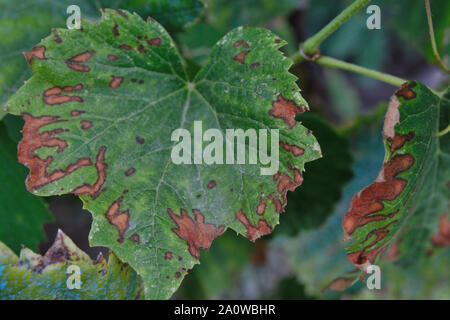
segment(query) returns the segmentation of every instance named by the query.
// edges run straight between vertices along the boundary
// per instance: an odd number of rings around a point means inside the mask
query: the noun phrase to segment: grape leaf
[[[118,260],[112,252],[107,262],[100,254],[94,263],[88,255],[78,248],[62,231],[58,230],[56,238],[53,244],[48,250],[44,256],[39,255],[26,248],[22,249],[19,258],[6,246],[0,241],[0,300],[7,300],[72,300],[93,299],[102,300],[109,299],[113,300],[124,299],[141,299],[143,290],[142,281],[132,268]],[[78,266],[80,273],[80,283],[79,288],[69,289],[69,284],[76,285],[77,278],[72,281],[69,277],[77,271],[70,270],[70,266]]]
[[[30,51],[32,45],[36,43],[46,36],[51,28],[66,27],[66,20],[69,16],[66,12],[68,5],[79,5],[82,18],[99,19],[99,9],[105,7],[122,8],[135,11],[144,16],[151,16],[159,21],[170,30],[179,30],[190,25],[199,18],[203,11],[204,4],[198,0],[182,0],[178,1],[160,0],[120,0],[112,2],[104,0],[100,1],[86,0],[23,0],[19,3],[8,0],[0,0],[0,31],[2,35],[0,42],[0,109],[4,106],[7,100],[23,83],[31,74],[22,56],[22,52]],[[4,116],[0,110],[0,119]]]
[[[4,123],[0,121],[0,157],[1,161],[0,170],[0,237],[13,251],[18,252],[22,244],[27,246],[33,250],[37,250],[39,242],[45,240],[43,228],[43,224],[52,220],[52,216],[48,210],[43,200],[40,198],[31,194],[27,191],[23,182],[27,174],[27,170],[17,162],[17,145],[9,139]]]
[[[153,20],[145,22],[137,15],[107,9],[100,22],[84,21],[83,30],[57,30],[58,41],[51,35],[27,54],[34,76],[7,102],[6,111],[24,116],[26,122],[19,148],[19,161],[31,168],[26,187],[33,193],[44,196],[68,193],[79,195],[94,218],[90,239],[91,245],[103,245],[112,249],[122,261],[129,263],[144,278],[147,298],[168,298],[178,287],[187,270],[198,262],[200,248],[208,248],[213,240],[229,227],[253,240],[272,231],[286,203],[286,193],[302,183],[304,163],[320,157],[320,148],[312,133],[295,121],[295,115],[307,110],[307,104],[300,95],[295,76],[288,72],[291,63],[278,49],[286,43],[268,30],[255,28],[237,28],[226,35],[212,50],[208,62],[199,72],[193,82],[188,82],[182,62],[173,42],[162,26]],[[171,160],[171,151],[174,145],[169,134],[179,127],[192,132],[196,120],[203,121],[203,129],[257,129],[280,128],[280,169],[273,177],[260,175],[261,165],[221,165],[217,164],[175,165]]]
[[[450,180],[450,166],[449,139],[447,135],[440,138],[433,135],[449,123],[449,96],[448,92],[440,98],[419,82],[410,82],[404,84],[395,94],[391,100],[385,118],[383,133],[386,153],[383,166],[376,180],[356,194],[351,201],[350,208],[344,217],[342,222],[346,238],[352,238],[352,243],[347,249],[347,257],[354,265],[364,269],[376,260],[384,250],[400,237],[402,240],[399,249],[400,263],[413,263],[425,250],[435,224],[448,205],[448,192],[446,186]]]

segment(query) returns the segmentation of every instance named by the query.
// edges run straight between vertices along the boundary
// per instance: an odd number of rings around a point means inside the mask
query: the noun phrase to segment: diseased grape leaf
[[[38,249],[38,243],[45,240],[43,224],[52,220],[52,216],[48,210],[44,201],[40,198],[29,193],[25,187],[24,180],[27,174],[27,170],[17,162],[17,145],[8,136],[4,123],[0,121],[0,213],[0,237],[14,252],[19,252],[22,244],[34,250]]]
[[[22,248],[19,258],[6,246],[0,241],[0,300],[79,300],[94,299],[98,300],[143,299],[143,288],[141,279],[132,268],[118,260],[112,252],[107,260],[100,254],[94,263],[88,255],[78,248],[69,237],[59,230],[55,240],[44,256],[39,255],[26,248]],[[78,266],[80,273],[80,283],[78,288],[69,289],[69,285],[76,286],[77,278],[69,279],[77,272],[69,266]]]
[[[212,49],[210,57],[193,82],[188,82],[182,62],[172,40],[163,27],[153,20],[145,22],[137,15],[107,9],[100,22],[84,21],[83,30],[58,30],[26,54],[34,75],[7,103],[6,111],[24,116],[26,122],[19,148],[19,160],[31,169],[26,184],[31,192],[44,196],[68,193],[78,194],[94,218],[90,236],[90,244],[110,247],[121,260],[127,262],[144,278],[147,299],[169,298],[179,285],[187,270],[197,263],[201,248],[207,249],[214,238],[221,234],[229,227],[253,240],[272,231],[286,203],[286,193],[302,183],[305,163],[321,156],[320,148],[312,133],[295,121],[295,115],[307,110],[307,104],[301,96],[294,76],[287,71],[292,64],[278,49],[286,43],[268,30],[255,28],[237,28],[229,33]],[[171,160],[171,132],[182,127],[193,133],[194,121],[202,121],[203,129],[280,129],[280,170],[272,176],[260,174],[261,164],[221,165],[217,164],[175,165]]]
[[[352,239],[352,243],[347,249],[347,256],[354,265],[364,269],[372,263],[396,240],[402,239],[398,249],[399,262],[406,264],[414,263],[417,258],[424,253],[429,239],[440,217],[448,208],[448,184],[450,180],[450,146],[448,136],[437,137],[433,134],[450,124],[448,92],[440,98],[419,82],[410,82],[404,84],[391,99],[385,118],[383,133],[386,153],[383,166],[376,180],[355,195],[342,222],[346,238]]]
[[[382,113],[386,109],[381,106],[374,115],[357,118],[357,123],[342,134],[349,140],[351,152],[353,156],[353,179],[342,189],[342,197],[336,205],[332,213],[319,229],[303,231],[294,237],[284,238],[276,238],[277,241],[271,244],[275,250],[283,251],[287,258],[288,264],[299,282],[303,284],[307,295],[326,298],[338,298],[337,294],[331,290],[323,290],[326,288],[335,290],[351,286],[360,276],[361,272],[354,272],[355,267],[348,261],[345,251],[346,244],[343,240],[341,222],[353,194],[369,183],[376,177],[383,158],[383,145],[380,133],[382,125]]]
[[[111,1],[103,0],[99,1],[89,0],[23,0],[16,2],[9,0],[0,0],[0,32],[2,36],[0,40],[0,109],[5,105],[7,99],[32,75],[23,58],[22,52],[29,52],[33,45],[49,34],[51,28],[66,28],[66,21],[70,15],[66,13],[68,5],[79,5],[82,19],[99,19],[99,9],[105,7],[116,9],[121,8],[134,11],[145,17],[150,16],[156,19],[171,31],[178,30],[188,26],[200,17],[203,11],[204,4],[198,0],[181,0],[177,1],[163,0],[123,0]],[[0,120],[4,114],[0,111]]]

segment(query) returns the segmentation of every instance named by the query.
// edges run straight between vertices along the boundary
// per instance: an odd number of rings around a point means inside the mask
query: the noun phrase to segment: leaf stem
[[[448,133],[450,132],[450,123],[445,129],[441,131],[434,134],[435,136],[439,137],[443,136]]]
[[[356,0],[331,21],[317,33],[313,36],[309,38],[303,43],[302,48],[303,51],[306,55],[313,56],[318,49],[320,44],[329,36],[335,31],[344,23],[355,13],[367,4],[371,0]],[[300,58],[302,56],[299,54]]]
[[[372,78],[377,79],[386,83],[399,87],[404,83],[408,81],[407,80],[391,75],[374,70],[363,67],[343,61],[329,57],[325,56],[321,56],[315,60],[315,63],[328,67],[333,68],[345,70],[365,75]]]
[[[445,72],[450,73],[450,72],[449,68],[445,65],[440,56],[438,50],[435,39],[431,11],[430,4],[429,0],[425,0],[425,4],[429,31],[430,38],[433,51],[433,53],[438,62],[441,67]]]

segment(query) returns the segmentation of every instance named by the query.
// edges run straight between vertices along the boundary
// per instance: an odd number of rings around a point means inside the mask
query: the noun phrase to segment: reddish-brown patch
[[[258,62],[254,63],[249,66],[252,68],[260,67],[258,66],[262,65]]]
[[[116,76],[112,76],[112,80],[110,81],[109,86],[110,87],[113,89],[115,89],[119,88],[122,83],[124,79],[124,77]]]
[[[241,40],[236,41],[233,45],[234,47],[238,47],[242,45],[244,48],[248,49],[249,47],[248,43],[241,39]]]
[[[173,257],[173,253],[169,251],[167,251],[166,253],[165,251],[164,259],[167,260],[171,260]]]
[[[136,137],[136,142],[142,145],[145,143],[145,139],[139,136]]]
[[[95,164],[97,172],[97,181],[92,185],[86,183],[81,186],[74,189],[71,193],[78,195],[89,195],[94,198],[98,194],[106,179],[106,170],[108,166],[105,162],[105,154],[107,149],[106,146],[101,146],[97,154],[96,159],[96,164]]]
[[[266,201],[261,197],[260,197],[258,206],[257,207],[257,214],[259,215],[263,215],[265,211],[266,207]]]
[[[60,36],[58,35],[60,34],[54,33],[53,32],[53,37],[55,41],[55,42],[59,44],[63,42]]]
[[[37,58],[35,59],[46,60],[45,51],[46,53],[46,47],[40,45],[38,46],[33,47],[31,52],[24,52],[24,55],[28,64],[30,64],[32,59]]]
[[[279,180],[279,182],[277,186],[277,190],[280,194],[281,193],[289,191],[294,191],[296,187],[301,183],[297,184],[287,175],[278,173],[274,175],[274,180]]]
[[[282,148],[289,152],[290,152],[296,157],[303,155],[305,150],[302,148],[295,145],[291,145],[285,142],[280,141],[279,143]]]
[[[64,170],[55,170],[51,173],[47,173],[47,167],[53,162],[53,157],[50,156],[45,159],[40,158],[33,152],[43,146],[50,147],[58,147],[57,152],[60,153],[67,147],[67,142],[61,139],[53,137],[54,135],[65,131],[60,128],[49,131],[39,132],[41,127],[54,123],[61,122],[57,117],[48,116],[34,117],[28,114],[23,114],[25,124],[22,131],[23,137],[18,146],[18,158],[19,162],[25,165],[31,170],[26,180],[26,187],[31,192],[43,186],[60,179],[80,168],[84,166],[88,166],[92,164],[90,158],[80,158],[75,163],[71,164]]]
[[[118,60],[119,58],[118,56],[110,54],[108,54],[107,57],[109,60],[114,61]]]
[[[93,123],[91,121],[87,120],[82,120],[81,122],[81,126],[82,130],[86,131],[92,128],[93,127]]]
[[[414,132],[408,132],[410,133],[404,135],[396,133],[395,134],[393,138],[389,138],[387,139],[390,144],[390,151],[392,155],[396,150],[397,150],[401,148],[405,143],[411,140],[414,136]]]
[[[81,72],[88,72],[91,70],[89,66],[83,64],[92,58],[94,52],[89,50],[81,53],[75,56],[74,56],[66,61],[66,65],[70,68],[76,71]]]
[[[177,224],[177,228],[171,230],[178,235],[182,239],[186,241],[190,254],[199,260],[200,254],[199,248],[208,249],[215,238],[224,232],[224,227],[222,226],[216,227],[213,225],[204,222],[204,216],[197,210],[193,210],[195,220],[188,216],[187,212],[183,209],[180,209],[181,215],[179,216],[174,213],[169,207],[167,211],[172,220]]]
[[[112,31],[114,36],[116,37],[120,36],[119,27],[117,23],[115,23],[113,28]]]
[[[134,234],[130,236],[130,240],[131,240],[138,244],[140,243],[140,239],[139,235],[135,233],[136,234]]]
[[[71,116],[78,116],[86,112],[83,110],[72,110],[71,112]]]
[[[207,185],[207,188],[210,189],[214,188],[217,184],[215,180],[210,180]]]
[[[416,94],[411,88],[415,87],[417,84],[414,82],[407,82],[403,84],[402,84],[401,88],[396,91],[395,94],[396,96],[401,97],[402,97],[407,100],[414,99],[416,96]]]
[[[384,209],[383,201],[391,201],[397,198],[402,192],[407,185],[407,181],[402,178],[397,178],[397,175],[411,168],[414,163],[414,158],[409,154],[403,154],[392,157],[389,161],[385,163],[377,179],[371,184],[354,196],[351,202],[349,211],[345,215],[342,222],[345,239],[351,239],[351,234],[358,228],[373,221],[385,220],[393,217],[397,214],[399,210],[386,214],[373,214]],[[368,252],[365,250],[378,242],[388,234],[387,227],[391,223],[381,228],[371,231],[368,236],[376,234],[376,239],[369,245],[358,251],[348,254],[350,261],[356,265],[362,265],[372,261],[382,249],[378,248]]]
[[[138,50],[141,54],[145,54],[146,52],[145,48],[141,45],[138,46]]]
[[[259,219],[257,225],[258,226],[253,226],[245,215],[242,210],[241,210],[236,213],[236,215],[237,219],[244,225],[247,230],[247,236],[250,240],[254,242],[255,240],[264,235],[270,234],[272,232],[272,228],[268,225],[267,221],[263,219]]]
[[[275,207],[275,211],[278,213],[280,213],[284,212],[284,208],[279,198],[272,195],[270,195],[267,197],[271,200]]]
[[[124,44],[123,44],[118,47],[121,49],[130,51],[131,49],[132,51],[132,47],[128,45]]]
[[[133,175],[136,171],[136,169],[134,168],[130,168],[128,169],[124,172],[125,176],[129,176]]]
[[[440,219],[439,232],[431,236],[431,240],[433,245],[437,247],[446,247],[450,246],[450,219],[447,218],[446,214],[443,214]]]
[[[306,111],[305,109],[296,105],[294,101],[286,99],[280,94],[276,100],[272,104],[273,109],[269,110],[269,114],[274,117],[282,119],[289,127],[291,130],[296,124],[295,116]]]
[[[128,210],[121,212],[120,209],[121,202],[123,201],[123,196],[120,196],[117,200],[112,203],[108,209],[105,215],[109,222],[117,228],[119,235],[118,242],[122,243],[124,239],[124,235],[129,225],[129,212]]]
[[[175,278],[180,278],[181,277],[181,273],[179,272],[177,272],[174,274]]]
[[[236,55],[236,56],[232,59],[242,64],[246,63],[245,62],[245,58],[246,56],[250,51],[248,50],[244,50],[246,51],[243,51]]]
[[[123,11],[121,9],[117,9],[117,13],[126,19],[127,19],[129,18],[127,14]]]
[[[83,89],[83,85],[80,83],[74,86],[70,86],[60,87],[56,86],[46,90],[43,93],[43,100],[46,104],[51,105],[57,105],[73,101],[83,103],[83,98],[79,96],[61,95],[63,91],[65,92],[78,91]]]
[[[158,47],[160,46],[162,41],[161,38],[157,37],[157,38],[148,39],[147,42],[149,45],[153,45]]]

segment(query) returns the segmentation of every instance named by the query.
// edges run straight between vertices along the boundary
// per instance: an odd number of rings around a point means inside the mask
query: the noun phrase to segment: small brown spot
[[[142,145],[145,143],[145,139],[139,136],[136,137],[136,142]]]
[[[130,236],[130,240],[131,240],[138,244],[140,243],[140,239],[139,235],[135,233],[136,234],[134,234]]]
[[[259,219],[257,225],[258,226],[253,226],[245,215],[242,210],[241,210],[236,213],[236,218],[246,227],[247,231],[247,236],[250,240],[254,242],[255,240],[264,235],[270,234],[272,232],[272,228],[268,225],[267,221],[263,219]]]
[[[149,45],[153,45],[158,47],[160,46],[162,41],[161,38],[157,37],[158,38],[154,38],[147,40],[147,42]]]
[[[207,188],[210,189],[214,188],[216,185],[217,184],[215,180],[210,180],[207,185]]]
[[[128,210],[121,212],[120,209],[121,203],[123,200],[123,196],[120,196],[117,200],[112,203],[108,209],[105,215],[108,220],[110,224],[114,225],[118,229],[119,237],[118,242],[121,243],[123,242],[125,233],[128,228],[129,214]]]
[[[72,110],[71,113],[72,116],[78,116],[86,112],[83,110]]]
[[[34,58],[42,60],[46,60],[45,54],[46,50],[46,47],[44,46],[36,46],[34,47],[33,47],[31,52],[24,52],[24,55],[28,64],[30,64],[32,59]]]
[[[178,261],[182,261],[184,259],[180,256],[178,256]]]
[[[146,52],[145,48],[141,45],[138,46],[138,51],[143,54],[147,53]]]
[[[132,47],[126,44],[123,44],[118,47],[121,49],[130,51],[128,50],[132,50]]]
[[[60,36],[58,35],[60,34],[54,33],[53,32],[53,36],[56,43],[58,43],[58,44],[63,42]]]
[[[246,55],[251,51],[247,50],[245,51],[243,51],[236,55],[233,59],[234,60],[242,64],[246,63],[245,62],[245,59]]]
[[[117,9],[117,13],[126,19],[128,19],[128,15],[123,11],[121,9]]]
[[[266,207],[266,201],[261,197],[260,197],[258,206],[257,207],[257,214],[259,215],[263,215],[265,211]]]
[[[82,130],[88,130],[93,127],[93,123],[91,121],[87,120],[82,120],[81,122],[81,126]]]
[[[126,170],[124,174],[126,175],[124,176],[129,176],[133,175],[136,171],[136,169],[134,168],[128,168],[130,169]]]
[[[446,214],[442,214],[439,224],[439,232],[431,236],[431,241],[434,246],[439,247],[449,247],[450,245],[450,219],[447,218]]]
[[[249,66],[252,68],[260,67],[258,66],[262,65],[258,62],[254,63]]]
[[[112,31],[115,37],[116,37],[120,36],[119,27],[117,23],[115,23],[113,28]]]
[[[196,196],[197,199],[201,198],[201,194],[199,194],[197,195]]]
[[[278,44],[281,43],[281,39],[276,39],[275,42],[276,43]]]
[[[66,65],[70,68],[76,71],[83,72],[88,72],[91,70],[89,66],[83,64],[92,58],[94,52],[89,50],[81,53],[75,56],[74,56],[66,61]]]
[[[290,152],[296,157],[300,156],[304,154],[304,149],[299,147],[295,145],[291,145],[285,142],[280,141],[279,143],[282,148],[289,152]]]
[[[289,127],[291,130],[295,126],[296,122],[295,118],[296,114],[302,113],[306,111],[305,109],[296,105],[294,101],[286,99],[280,94],[277,99],[277,100],[272,103],[273,109],[269,110],[269,114],[274,117],[282,119]]]
[[[418,85],[414,82],[407,82],[403,84],[402,84],[401,88],[396,91],[395,94],[395,95],[399,97],[403,97],[404,99],[408,100],[412,99],[416,97],[416,93],[410,88],[416,87],[414,86]]]
[[[172,252],[168,251],[166,253],[165,251],[164,259],[166,260],[170,260],[174,257],[173,256]]]
[[[113,89],[115,89],[119,88],[122,83],[125,77],[115,76],[113,74],[112,79],[109,84],[109,87]]]
[[[180,278],[181,277],[181,273],[180,272],[176,272],[174,276],[176,277],[174,278]]]
[[[110,54],[108,54],[107,57],[109,60],[114,61],[118,60],[119,58],[118,56]]]

